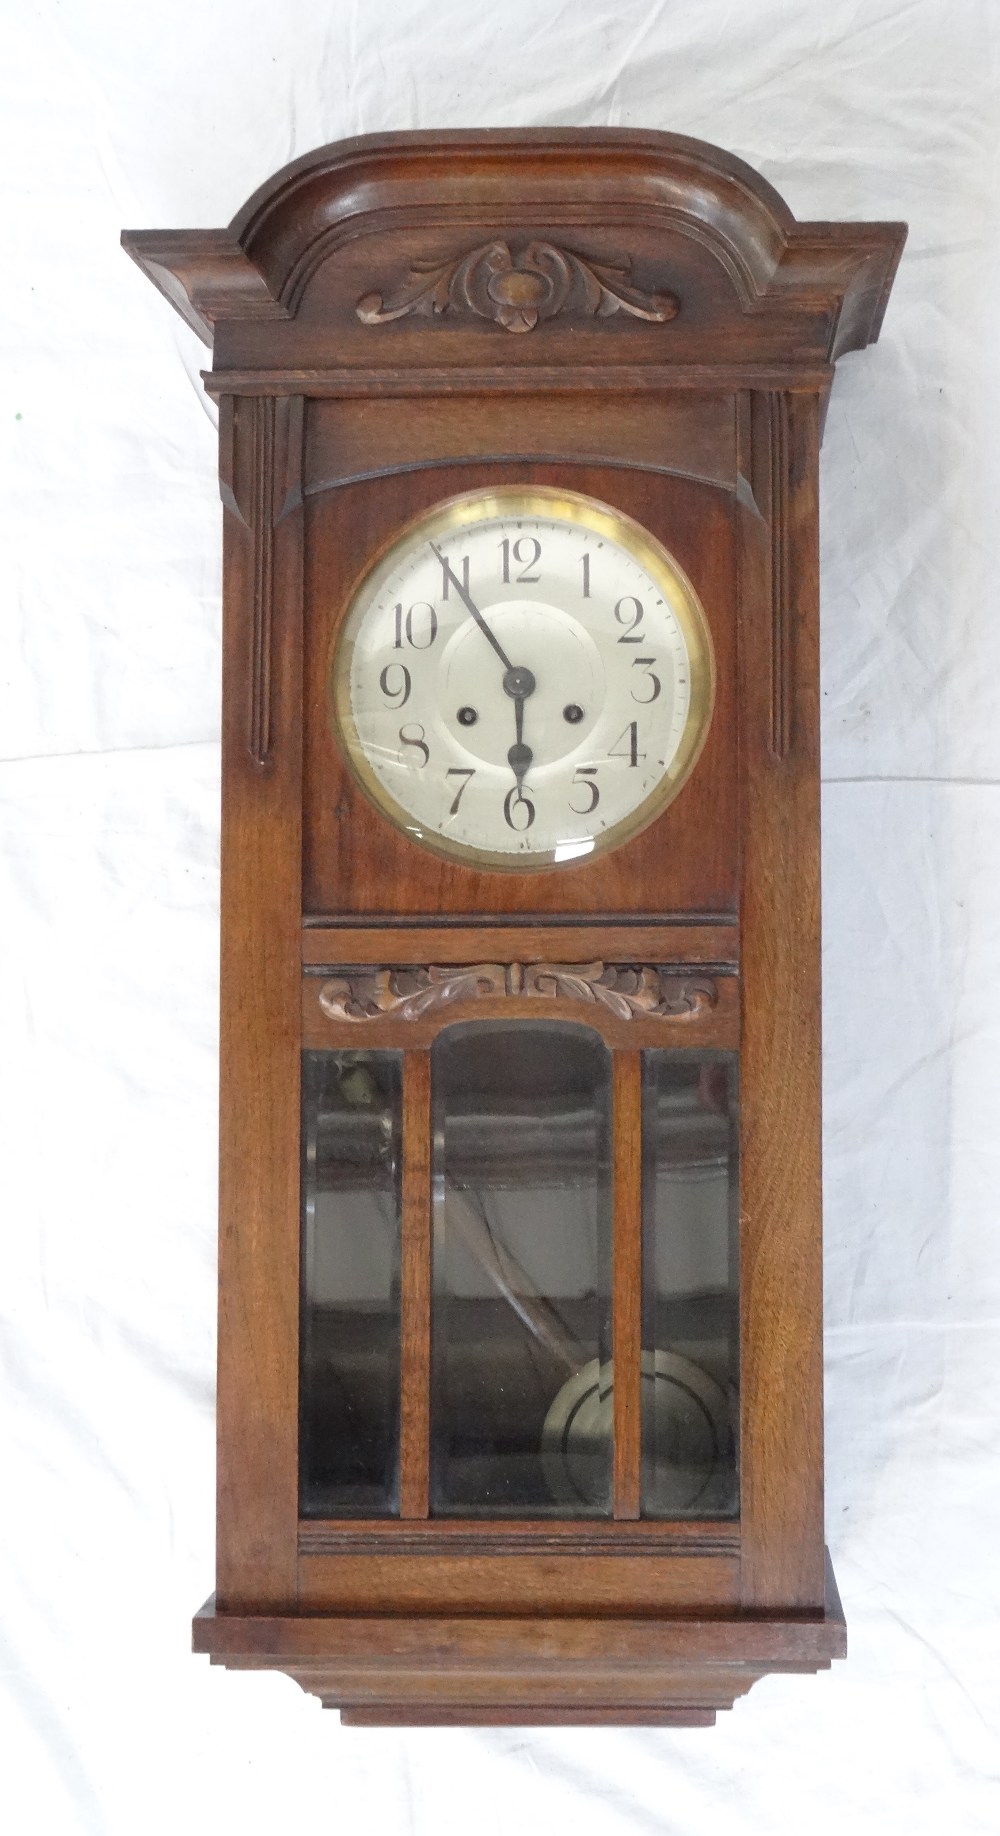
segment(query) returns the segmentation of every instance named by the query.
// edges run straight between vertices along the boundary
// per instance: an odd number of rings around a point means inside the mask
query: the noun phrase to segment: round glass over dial
[[[365,792],[391,820],[420,844],[475,866],[521,870],[581,861],[636,834],[674,798],[697,761],[711,718],[714,684],[712,646],[705,617],[692,585],[667,550],[639,525],[590,497],[543,487],[501,487],[448,500],[412,524],[360,583],[349,608],[331,664],[332,721]]]

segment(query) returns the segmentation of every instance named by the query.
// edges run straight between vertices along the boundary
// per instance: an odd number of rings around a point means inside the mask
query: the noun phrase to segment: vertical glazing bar
[[[430,1174],[431,1125],[430,1106],[430,1053],[425,1050],[411,1050],[404,1053],[402,1149],[401,1302],[400,1516],[404,1519],[426,1519],[429,1511],[430,1380],[431,1366],[431,1197]]]
[[[640,1513],[641,1429],[642,1234],[642,1087],[640,1051],[616,1051],[613,1062],[613,1164],[614,1194],[612,1320],[613,1372],[613,1516],[620,1520],[636,1520]]]

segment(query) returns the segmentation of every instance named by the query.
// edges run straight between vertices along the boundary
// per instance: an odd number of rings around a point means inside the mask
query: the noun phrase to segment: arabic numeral
[[[445,775],[447,779],[456,778],[462,780],[459,784],[449,808],[449,815],[453,816],[458,813],[461,801],[469,783],[476,774],[475,768],[448,768]]]
[[[411,678],[409,670],[401,663],[386,665],[381,672],[379,679],[379,686],[386,699],[397,709],[402,708],[408,699],[411,691]],[[397,686],[393,686],[392,672],[398,671]]]
[[[596,780],[597,767],[578,767],[571,782],[573,787],[578,786],[588,794],[589,800],[582,809],[570,799],[569,807],[578,815],[589,816],[596,810],[600,799],[600,792]]]
[[[512,787],[505,797],[504,806],[504,818],[508,826],[516,832],[523,833],[531,827],[535,819],[535,807],[531,800],[523,795],[519,787]],[[515,812],[519,813],[515,821]]]
[[[613,614],[616,621],[625,628],[622,634],[617,640],[619,644],[637,644],[643,641],[637,629],[644,619],[644,607],[641,601],[633,596],[625,596],[616,603]]]
[[[402,746],[409,748],[422,755],[416,769],[423,769],[429,762],[430,753],[425,737],[425,728],[420,723],[408,723],[399,728],[399,741]],[[406,758],[405,763],[412,765],[417,762]]]
[[[609,752],[609,757],[622,758],[627,758],[630,767],[637,767],[639,760],[647,757],[646,753],[638,750],[638,722],[634,719],[628,725]],[[626,742],[626,748],[622,750],[622,742]]]
[[[502,584],[511,584],[511,561],[520,566],[522,571],[514,576],[516,584],[527,584],[538,583],[540,574],[529,572],[539,562],[542,550],[540,541],[533,537],[520,537],[511,544],[509,538],[504,538],[499,545],[502,552]]]
[[[417,602],[404,613],[403,602],[397,602],[394,609],[395,630],[394,648],[402,649],[405,641],[411,648],[419,650],[429,649],[436,639],[438,628],[438,620],[434,606],[427,602]]]
[[[631,688],[631,698],[640,704],[649,705],[655,701],[661,693],[662,685],[660,678],[653,672],[653,666],[656,661],[655,657],[634,658],[632,666],[633,670],[638,669],[644,672],[642,679],[651,690],[650,694],[637,694],[635,686]]]
[[[441,597],[444,602],[450,598],[450,586],[453,580],[461,593],[468,597],[470,591],[470,558],[467,554],[461,558],[461,581],[455,570],[452,561],[439,554],[442,568],[442,588]]]

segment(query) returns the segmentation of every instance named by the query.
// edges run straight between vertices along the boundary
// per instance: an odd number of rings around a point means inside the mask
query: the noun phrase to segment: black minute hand
[[[449,562],[437,546],[432,541],[430,545],[442,568],[445,576],[454,586],[460,598],[503,664],[505,671],[503,682],[504,691],[515,700],[516,742],[508,751],[508,761],[515,775],[518,793],[522,790],[525,775],[533,760],[533,752],[523,741],[524,700],[536,691],[535,677],[530,669],[513,665]]]
[[[432,541],[430,545],[447,577],[455,588],[466,608],[490,644],[508,672],[513,670],[513,666],[498,640],[487,624],[480,611],[473,601],[448,560]]]

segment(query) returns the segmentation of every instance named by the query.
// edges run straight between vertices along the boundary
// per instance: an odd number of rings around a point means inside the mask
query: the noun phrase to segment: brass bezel
[[[714,652],[707,617],[690,579],[666,547],[637,521],[599,500],[568,489],[545,486],[499,485],[454,496],[411,519],[356,586],[334,641],[327,675],[330,726],[363,793],[394,826],[417,844],[450,861],[490,871],[523,873],[582,868],[641,833],[672,803],[693,771],[707,737],[714,706],[716,679]],[[596,838],[588,854],[559,861],[553,849],[514,857],[468,845],[421,828],[387,790],[370,766],[354,721],[349,690],[355,639],[368,607],[418,533],[426,540],[438,539],[463,526],[497,517],[546,517],[583,525],[629,552],[669,598],[687,647],[690,671],[690,696],[687,720],[677,750],[655,789],[626,818]]]

